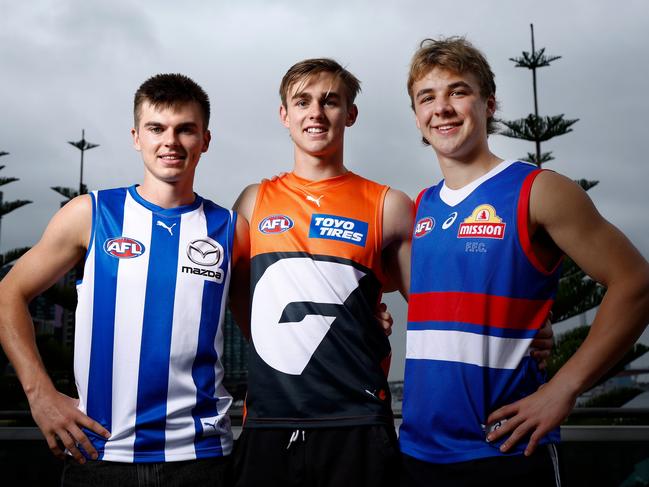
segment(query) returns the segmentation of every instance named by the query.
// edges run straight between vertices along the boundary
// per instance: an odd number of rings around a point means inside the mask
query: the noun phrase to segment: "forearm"
[[[37,349],[33,324],[26,302],[20,299],[8,299],[12,296],[5,296],[0,303],[0,307],[3,311],[0,321],[0,342],[4,351],[14,368],[27,397],[30,401],[44,389],[54,388]]]

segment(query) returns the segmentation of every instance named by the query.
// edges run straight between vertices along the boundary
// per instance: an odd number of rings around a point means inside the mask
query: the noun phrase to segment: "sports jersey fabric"
[[[413,240],[402,426],[400,432],[401,450],[408,455],[431,463],[449,463],[502,455],[498,449],[502,442],[490,444],[485,441],[487,432],[499,425],[485,425],[488,415],[498,408],[533,393],[545,380],[529,353],[530,342],[543,325],[554,300],[560,271],[558,263],[550,269],[543,266],[534,255],[528,233],[529,196],[533,180],[539,172],[535,166],[520,161],[504,161],[486,175],[462,189],[453,191],[441,183],[424,191],[419,199]],[[559,441],[559,435],[556,429],[543,439],[542,443]],[[515,447],[514,453],[521,453],[527,444],[524,440]]]
[[[99,460],[126,462],[163,462],[222,456],[231,453],[232,435],[227,414],[232,398],[222,385],[223,369],[220,360],[223,347],[222,323],[229,280],[236,214],[198,196],[192,204],[165,210],[144,200],[133,187],[92,192],[93,212],[91,238],[85,261],[83,281],[78,283],[74,367],[81,410],[107,428],[113,434],[108,441],[86,430],[99,453]]]
[[[350,173],[320,181],[307,181],[291,173],[260,185],[250,225],[252,282],[251,331],[252,338],[245,427],[316,427],[392,423],[391,402],[386,376],[390,355],[389,342],[373,317],[380,298],[383,278],[381,267],[383,201],[388,188]]]

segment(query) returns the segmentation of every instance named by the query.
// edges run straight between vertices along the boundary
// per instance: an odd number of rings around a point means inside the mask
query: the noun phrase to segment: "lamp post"
[[[83,169],[84,153],[85,151],[100,146],[97,144],[91,143],[85,140],[85,131],[86,130],[82,129],[82,136],[81,140],[75,142],[71,141],[67,142],[72,145],[81,151],[80,172],[79,190],[79,194],[85,194],[83,182]]]

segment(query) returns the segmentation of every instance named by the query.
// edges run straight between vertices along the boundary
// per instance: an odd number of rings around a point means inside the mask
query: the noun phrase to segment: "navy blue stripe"
[[[533,338],[539,331],[535,329],[529,330],[522,330],[505,328],[491,327],[466,323],[454,322],[447,322],[426,321],[422,322],[409,322],[407,326],[408,331],[433,330],[442,330],[459,331],[504,338],[514,338],[518,339]]]
[[[175,224],[173,235],[152,221],[152,232],[146,288],[138,379],[134,452],[134,460],[165,461],[164,455],[170,354],[172,333],[174,301],[178,260],[178,245],[180,232],[181,218],[177,217],[163,219],[168,228]],[[160,453],[159,458],[153,453]]]
[[[221,305],[228,271],[227,267],[230,257],[230,247],[226,241],[229,237],[229,212],[206,202],[204,209],[206,218],[208,235],[223,246],[224,254],[221,267],[224,273],[224,279],[222,284],[205,280],[203,289],[201,315],[196,358],[192,368],[192,375],[197,391],[196,405],[192,412],[196,428],[195,449],[197,458],[213,456],[215,452],[223,453],[219,435],[204,436],[203,431],[209,432],[212,425],[203,424],[203,418],[216,416],[217,408],[215,365],[219,357],[215,348],[215,338],[220,325]]]
[[[103,244],[108,239],[122,236],[126,189],[99,191],[96,211],[95,242],[95,277],[93,303],[92,333],[88,383],[87,414],[110,431],[112,424],[113,345],[114,341],[116,288],[119,259],[103,251]],[[99,459],[103,458],[105,439],[85,429],[99,454]]]

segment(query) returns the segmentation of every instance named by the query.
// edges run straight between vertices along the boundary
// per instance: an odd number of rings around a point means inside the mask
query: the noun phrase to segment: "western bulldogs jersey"
[[[313,427],[392,423],[391,402],[386,376],[390,352],[389,342],[373,316],[381,294],[383,276],[381,266],[383,201],[388,188],[349,173],[321,181],[307,181],[291,173],[276,180],[263,182],[259,188],[251,223],[251,266],[252,270],[251,349],[245,427]]]
[[[489,414],[500,407],[518,400],[536,391],[545,380],[529,353],[530,342],[544,323],[553,303],[560,271],[558,263],[551,270],[544,267],[533,254],[528,229],[529,197],[532,183],[539,171],[532,164],[505,160],[486,175],[461,190],[452,191],[441,183],[422,192],[419,199],[413,240],[402,426],[399,432],[402,452],[419,459],[434,463],[449,463],[502,455],[498,449],[501,443],[489,444],[485,438],[489,431],[500,426],[485,424]],[[557,429],[543,439],[545,443],[559,441]],[[515,447],[514,453],[522,453],[526,444],[525,439]]]
[[[108,441],[86,430],[102,460],[124,462],[166,462],[227,455],[232,449],[232,435],[227,411],[233,399],[222,385],[223,369],[220,361],[223,347],[221,329],[230,275],[230,264],[236,215],[197,195],[193,204],[165,210],[144,200],[133,187],[92,192],[93,210],[92,232],[85,263],[83,281],[78,284],[74,368],[81,410],[109,430],[112,435]]]

